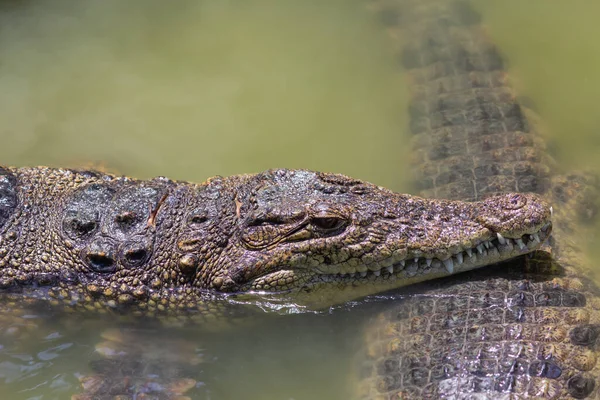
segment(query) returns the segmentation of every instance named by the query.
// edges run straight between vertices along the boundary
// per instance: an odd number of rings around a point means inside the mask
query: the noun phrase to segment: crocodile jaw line
[[[532,234],[526,234],[518,238],[506,238],[498,234],[493,238],[479,242],[475,247],[462,250],[453,254],[449,257],[419,257],[407,258],[389,266],[378,269],[371,268],[366,271],[343,274],[321,274],[327,276],[341,276],[356,280],[362,278],[368,279],[372,276],[377,279],[406,279],[412,283],[428,279],[431,273],[440,276],[449,275],[474,269],[496,263],[527,254],[539,249],[544,241],[549,237],[551,230],[551,222]]]
[[[553,226],[549,221],[537,231],[514,238],[505,237],[497,233],[490,233],[490,239],[479,241],[474,247],[463,249],[450,255],[427,257],[408,257],[389,265],[378,263],[368,266],[357,267],[354,272],[338,273],[329,273],[316,268],[308,285],[323,283],[339,283],[353,285],[380,283],[392,287],[399,287],[434,278],[446,276],[482,267],[527,254],[539,249],[550,234]],[[252,284],[253,288],[273,274],[289,273],[291,277],[296,271],[283,269],[256,278]],[[301,273],[307,271],[298,269]]]

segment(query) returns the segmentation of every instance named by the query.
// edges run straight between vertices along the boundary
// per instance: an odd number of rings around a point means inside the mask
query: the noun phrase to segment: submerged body
[[[598,379],[600,371],[597,339],[600,333],[600,292],[591,279],[591,269],[585,257],[585,244],[589,237],[586,224],[594,213],[598,196],[595,177],[583,174],[559,177],[528,111],[519,104],[505,77],[502,59],[479,25],[478,16],[462,1],[382,0],[371,3],[400,45],[403,63],[408,72],[413,99],[411,106],[411,130],[414,137],[415,173],[422,195],[441,198],[479,200],[498,193],[520,191],[540,193],[555,208],[553,238],[544,253],[446,280],[438,284],[416,287],[386,313],[379,315],[367,329],[363,355],[360,364],[359,398],[396,400],[435,399],[579,399],[600,398]]]

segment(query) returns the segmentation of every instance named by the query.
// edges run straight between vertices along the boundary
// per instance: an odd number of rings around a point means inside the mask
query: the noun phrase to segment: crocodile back
[[[404,292],[390,309],[376,317],[365,333],[366,351],[360,359],[358,398],[373,399],[561,399],[598,398],[598,349],[600,292],[587,277],[582,247],[585,231],[575,224],[584,214],[591,195],[587,188],[592,178],[586,176],[552,177],[553,167],[530,112],[519,105],[506,79],[501,58],[479,24],[479,17],[462,1],[389,0],[370,3],[400,45],[401,60],[408,73],[412,100],[410,108],[410,128],[414,142],[414,173],[421,194],[430,197],[457,199],[479,199],[495,193],[513,191],[540,193],[546,195],[555,207],[554,240],[546,252],[432,283],[422,284]]]
[[[546,156],[545,145],[535,125],[530,122],[531,112],[520,105],[507,81],[503,61],[496,47],[488,38],[484,30],[479,24],[479,17],[462,1],[402,1],[383,11],[396,16],[385,19],[400,35],[401,41],[406,42],[401,51],[401,62],[407,71],[412,100],[410,106],[410,131],[413,135],[413,145],[415,181],[424,197],[472,200],[503,192],[545,192],[549,186],[551,160]]]

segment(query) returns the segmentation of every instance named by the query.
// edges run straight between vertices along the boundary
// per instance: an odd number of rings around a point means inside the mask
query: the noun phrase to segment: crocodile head
[[[214,313],[215,296],[227,299],[277,299],[286,303],[322,307],[397,287],[481,267],[536,250],[551,232],[550,209],[538,196],[527,194],[507,194],[472,203],[425,199],[396,193],[346,176],[299,170],[272,170],[261,174],[214,178],[199,186],[160,178],[143,182],[97,173],[40,168],[17,170],[0,169],[0,289],[30,288],[32,297],[88,308],[133,308],[143,313]]]
[[[224,253],[220,265],[228,265],[200,284],[225,292],[257,292],[284,293],[300,302],[320,306],[336,303],[385,290],[481,267],[528,253],[540,247],[551,231],[551,208],[534,194],[507,194],[476,202],[463,202],[427,199],[395,193],[380,187],[340,175],[301,171],[275,170],[260,175],[255,186],[237,195],[237,221],[229,250]]]

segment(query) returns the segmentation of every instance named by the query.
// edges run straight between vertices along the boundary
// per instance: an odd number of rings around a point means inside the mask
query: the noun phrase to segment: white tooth
[[[405,260],[401,260],[400,263],[403,268],[405,265]]]
[[[519,238],[520,239],[515,239],[515,240],[517,244],[521,250],[525,248],[526,247],[524,243],[523,244],[523,240]]]
[[[432,262],[432,259],[430,258],[426,258],[426,263],[428,267],[431,266]]]
[[[367,272],[366,271],[362,271],[361,273],[360,271],[360,276],[363,278],[367,276]]]
[[[373,272],[375,276],[379,277],[381,272],[382,271],[378,270]]]
[[[552,218],[553,215],[553,207],[550,207],[550,212]]]
[[[539,235],[537,233],[533,233],[535,234],[532,234],[532,236],[534,240],[535,241],[539,243],[540,241]]]
[[[497,233],[497,236],[499,243],[504,245],[506,242],[506,241],[503,236],[499,233]]]
[[[386,268],[389,273],[392,274],[393,274],[394,270],[394,267],[393,266],[389,266]]]
[[[490,244],[489,241],[485,241],[484,243],[483,241],[484,246],[488,249],[490,248]]]
[[[477,249],[480,254],[484,253],[483,252],[483,248],[482,244],[478,244],[480,245],[477,245]]]
[[[419,259],[420,258],[416,257],[415,256],[414,261],[417,265],[418,263]]]
[[[462,264],[463,262],[463,257],[462,253],[458,253],[456,256],[456,257],[458,264]]]
[[[511,251],[513,248],[513,240],[511,239],[505,239],[506,241],[506,245]]]
[[[470,249],[466,249],[466,252],[469,257],[472,257],[473,256],[472,249],[468,248]]]
[[[445,267],[448,272],[452,274],[454,270],[454,264],[451,257],[443,261]]]

